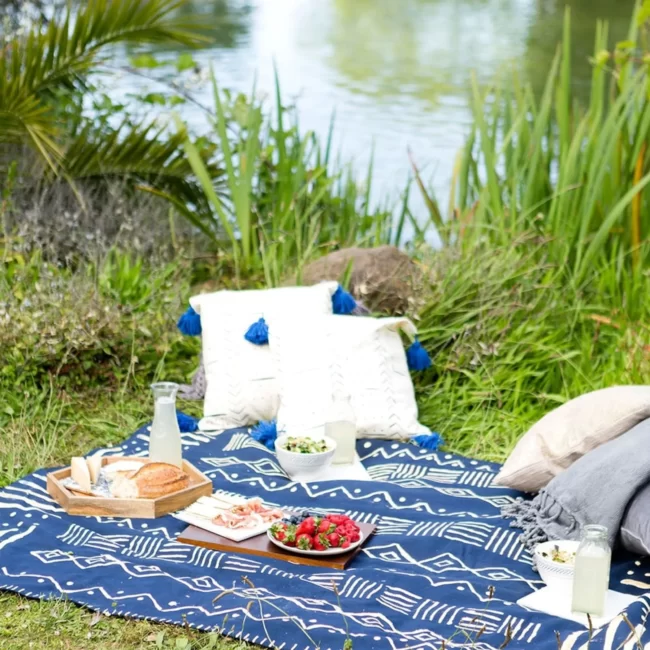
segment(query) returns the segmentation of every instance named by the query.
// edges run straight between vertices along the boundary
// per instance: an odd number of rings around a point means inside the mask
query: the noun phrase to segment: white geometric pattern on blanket
[[[0,530],[0,550],[10,545],[19,541],[23,538],[31,534],[36,528],[36,524],[24,529],[16,528],[9,528],[4,530]]]
[[[63,542],[72,546],[82,546],[107,551],[116,551],[123,547],[130,539],[130,535],[111,535],[107,536],[101,535],[76,524],[72,524],[64,534],[57,537]]]
[[[179,544],[175,539],[180,523],[169,519],[145,522],[97,517],[62,522],[63,512],[46,494],[44,473],[38,473],[0,491],[0,587],[35,597],[55,592],[81,602],[99,598],[92,606],[111,615],[142,616],[143,604],[150,604],[149,619],[178,624],[181,612],[191,626],[201,629],[219,629],[226,614],[231,622],[247,620],[258,632],[245,632],[243,639],[270,647],[271,643],[260,634],[260,613],[247,607],[255,592],[286,609],[312,634],[330,633],[332,649],[340,647],[337,635],[345,635],[344,617],[353,628],[361,648],[374,648],[375,640],[383,648],[439,649],[445,637],[440,631],[451,626],[475,635],[483,628],[484,637],[471,646],[477,650],[495,650],[501,644],[484,636],[512,636],[513,648],[549,648],[548,629],[538,618],[527,617],[502,598],[512,584],[531,588],[537,579],[530,571],[531,558],[518,541],[518,531],[503,526],[498,507],[513,497],[492,487],[493,465],[425,451],[412,446],[364,443],[370,470],[390,477],[387,483],[351,483],[344,486],[291,484],[274,473],[277,467],[265,448],[239,432],[222,442],[223,455],[208,451],[191,461],[219,481],[218,487],[228,493],[248,489],[254,495],[262,485],[271,501],[286,503],[300,489],[302,502],[311,499],[333,511],[342,505],[356,519],[377,524],[377,534],[363,550],[359,562],[345,572],[313,570]],[[639,650],[632,637],[621,645],[621,636],[630,630],[620,617],[594,634],[591,650]],[[307,585],[312,591],[301,589],[239,589],[233,597],[210,604],[213,597],[232,587],[245,574],[261,584],[268,578]],[[34,564],[17,569],[2,555],[29,543]],[[586,650],[584,631],[565,637],[564,650]],[[351,610],[342,612],[333,596],[318,596],[318,591],[331,592],[333,582]],[[143,445],[141,430],[134,439],[109,453],[129,453]],[[637,611],[633,622],[641,635],[650,605],[650,595],[644,597],[641,620]],[[264,623],[280,625],[285,616],[269,608]],[[43,535],[41,528],[56,522],[56,536]],[[449,648],[464,646],[462,633],[445,645]],[[199,446],[217,439],[200,435],[205,440],[186,439]],[[116,581],[113,588],[103,581],[107,570]],[[175,586],[180,596],[169,597],[165,586]],[[477,549],[481,549],[480,564],[471,565]],[[277,643],[282,650],[299,647],[292,643]],[[420,481],[419,492],[411,490],[409,481]],[[493,597],[487,591],[488,583],[497,589]],[[161,587],[139,588],[140,582]],[[459,593],[457,603],[449,595]]]
[[[495,472],[485,472],[474,470],[459,470],[437,469],[425,467],[419,467],[404,463],[389,463],[380,465],[373,465],[368,472],[372,479],[389,481],[399,485],[406,486],[411,483],[411,479],[422,479],[417,486],[422,487],[425,481],[432,481],[438,483],[458,485],[467,485],[479,487],[489,487],[495,475]]]
[[[278,464],[266,458],[252,461],[243,461],[239,460],[235,457],[204,457],[201,461],[217,469],[236,466],[240,467],[244,466],[259,474],[266,476],[273,476],[286,478],[286,474]],[[204,470],[204,474],[210,475],[212,469]]]
[[[20,510],[26,512],[34,513],[34,519],[47,519],[48,516],[57,516],[64,513],[64,510],[55,502],[51,498],[47,493],[46,489],[32,480],[20,480],[17,483],[10,485],[3,489],[0,495],[0,509]],[[41,479],[40,475],[36,478]],[[36,514],[40,512],[40,516]]]
[[[438,537],[484,548],[530,565],[532,561],[529,555],[518,541],[518,532],[514,530],[503,530],[489,523],[477,521],[449,522],[423,522],[357,511],[348,513],[358,521],[375,524],[378,528],[377,536],[398,534],[412,536]],[[180,544],[167,536],[152,538],[151,536],[122,534],[105,536],[86,529],[79,525],[73,523],[59,539],[72,546],[82,546],[107,551],[120,551],[126,555],[134,557],[193,563],[194,547]],[[205,556],[199,562],[206,562]]]
[[[392,610],[411,615],[416,619],[431,623],[454,622],[462,629],[474,629],[477,620],[482,620],[488,630],[504,630],[510,626],[512,639],[531,643],[539,630],[539,624],[528,623],[524,626],[524,620],[498,612],[490,613],[483,610],[440,604],[394,586],[361,580],[361,585],[357,576],[349,576],[347,584],[339,584],[340,594],[352,597],[372,598]],[[73,561],[78,568],[91,570],[109,564],[121,566],[126,572],[135,577],[160,573],[159,569],[148,566],[141,567],[122,562],[111,556],[104,555],[91,558],[75,558],[66,553],[55,552],[48,558],[41,556],[42,561]],[[211,576],[186,580],[167,575],[182,582],[191,590],[214,592],[222,591],[224,587]],[[262,565],[257,561],[248,562],[236,557],[236,564],[230,569],[249,571]],[[438,565],[443,572],[450,569],[446,566],[442,566],[439,558],[434,557],[424,562],[434,567]],[[423,641],[420,631],[405,633],[404,638]],[[158,603],[151,594],[147,594],[160,612],[173,610]],[[322,575],[324,588],[331,588],[332,575]],[[373,614],[363,614],[366,623],[382,621],[382,617],[370,618]],[[456,584],[473,590],[470,581],[462,580]],[[68,530],[74,540],[80,541],[76,531]],[[107,598],[120,600],[120,594],[107,594]],[[447,560],[458,563],[458,559],[447,556]],[[313,576],[309,581],[318,583],[318,576]],[[61,589],[66,593],[74,593],[75,589]],[[438,634],[428,639],[439,642]],[[499,579],[498,575],[491,575],[491,579]],[[231,610],[232,614],[245,608]],[[4,575],[12,576],[5,568]]]
[[[261,443],[257,441],[247,433],[234,433],[228,443],[224,447],[224,451],[235,451],[247,448],[257,448],[266,451],[266,447]]]

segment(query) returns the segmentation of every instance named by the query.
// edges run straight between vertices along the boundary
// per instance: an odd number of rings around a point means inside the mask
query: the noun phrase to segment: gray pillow
[[[623,520],[630,505],[639,498],[639,504],[647,503],[650,507],[650,500],[642,499],[642,493],[650,483],[650,417],[622,435],[599,446],[577,460],[567,469],[557,476],[532,500],[518,500],[502,508],[502,515],[514,519],[511,525],[524,529],[521,540],[531,552],[537,543],[549,540],[566,539],[579,540],[584,525],[595,524],[606,526],[608,530],[608,543],[613,547],[618,540]],[[637,530],[644,518],[633,513],[627,519],[634,522]],[[650,537],[646,535],[646,545]],[[635,531],[635,537],[641,536]]]
[[[622,545],[627,550],[642,555],[650,556],[650,483],[638,491],[630,503],[625,514],[620,531]]]

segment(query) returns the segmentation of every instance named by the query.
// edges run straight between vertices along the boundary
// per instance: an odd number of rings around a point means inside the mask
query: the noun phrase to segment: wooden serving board
[[[363,543],[345,554],[338,555],[308,556],[297,554],[279,547],[270,541],[266,533],[240,542],[235,542],[194,526],[190,526],[182,532],[177,541],[224,552],[247,554],[290,562],[303,565],[316,566],[342,570],[346,568],[377,528],[374,524],[359,523],[359,527],[364,535]]]
[[[152,519],[171,513],[188,506],[202,496],[210,496],[213,490],[212,482],[189,462],[183,459],[183,470],[190,476],[190,483],[187,488],[155,499],[130,499],[108,498],[96,496],[83,496],[72,492],[63,485],[62,481],[71,475],[71,468],[67,467],[47,474],[47,492],[69,515],[119,517]],[[123,460],[149,461],[145,457],[102,457],[102,466]]]

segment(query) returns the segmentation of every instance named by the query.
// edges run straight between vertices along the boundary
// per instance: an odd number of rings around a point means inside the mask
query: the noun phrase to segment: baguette
[[[179,491],[188,487],[190,482],[189,476],[184,472],[174,465],[155,462],[144,465],[139,469],[125,476],[118,475],[111,485],[111,493],[114,498],[137,498],[152,499],[164,496]]]

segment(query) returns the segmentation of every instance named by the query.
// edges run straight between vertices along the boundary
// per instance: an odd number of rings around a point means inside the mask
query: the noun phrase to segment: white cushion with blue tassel
[[[186,334],[201,334],[206,378],[206,393],[204,403],[204,417],[198,426],[204,430],[217,430],[254,424],[261,420],[269,420],[276,417],[279,399],[274,369],[269,350],[267,320],[277,315],[299,320],[303,317],[331,314],[338,309],[354,309],[354,300],[335,282],[324,282],[310,287],[286,287],[264,290],[237,291],[227,290],[194,296],[190,300],[191,308],[180,318],[179,327]]]
[[[281,399],[277,419],[277,434],[322,436],[331,399],[338,395],[348,397],[355,414],[358,437],[372,437],[388,439],[413,438],[431,433],[418,420],[418,410],[409,369],[422,370],[430,365],[429,357],[416,338],[416,328],[410,320],[403,318],[348,317],[329,315],[308,319],[298,319],[279,316],[269,321],[268,334]],[[409,349],[409,361],[400,332],[404,332],[415,343]]]

